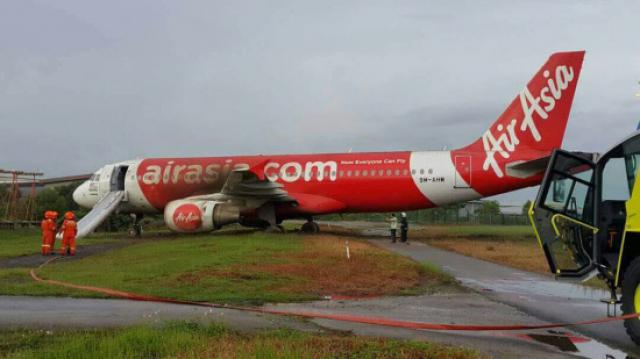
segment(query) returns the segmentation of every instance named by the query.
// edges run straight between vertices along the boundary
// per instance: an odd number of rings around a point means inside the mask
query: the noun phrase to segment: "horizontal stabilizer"
[[[527,161],[516,161],[508,163],[505,167],[507,176],[524,179],[527,178],[544,173],[548,165],[551,155]],[[588,160],[595,161],[600,154],[596,153],[573,151],[572,153],[577,156],[584,158]]]
[[[539,174],[543,174],[547,167],[550,157],[551,156],[546,156],[537,159],[526,161],[516,161],[509,163],[505,165],[506,174],[511,177],[518,178],[522,179],[531,177]]]

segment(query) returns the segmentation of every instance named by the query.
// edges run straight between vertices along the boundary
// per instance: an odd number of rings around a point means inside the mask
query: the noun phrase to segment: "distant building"
[[[478,210],[482,207],[482,201],[471,201],[464,203],[464,206],[459,209],[458,213],[459,217],[460,217],[464,218],[473,216],[476,212]]]
[[[482,206],[483,201],[478,200],[476,201],[471,201],[464,203],[464,206],[459,209],[458,213],[459,217],[470,217],[476,214],[476,211],[480,209]],[[501,214],[510,215],[518,215],[522,214],[522,205],[504,204],[500,204],[500,210]]]
[[[83,174],[81,175],[68,176],[43,179],[37,179],[35,182],[36,191],[39,192],[46,188],[54,188],[68,185],[73,183],[80,182],[87,180],[91,177],[91,174]],[[31,181],[27,181],[21,180],[19,184],[21,195],[27,195],[30,193],[33,182]],[[6,181],[2,181],[0,184],[10,184],[10,182]]]
[[[509,215],[521,215],[522,213],[522,209],[523,205],[503,204],[500,205],[500,210],[502,214]]]

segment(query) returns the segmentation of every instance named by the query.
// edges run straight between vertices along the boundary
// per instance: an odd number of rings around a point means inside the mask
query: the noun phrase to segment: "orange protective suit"
[[[42,255],[48,255],[52,253],[54,241],[55,241],[56,227],[52,212],[47,211],[45,214],[45,219],[41,222],[42,238]]]
[[[62,233],[62,245],[60,249],[60,255],[65,255],[68,253],[73,256],[76,251],[76,243],[75,243],[77,232],[77,223],[74,219],[73,215],[69,216],[65,215],[65,219],[61,227]]]

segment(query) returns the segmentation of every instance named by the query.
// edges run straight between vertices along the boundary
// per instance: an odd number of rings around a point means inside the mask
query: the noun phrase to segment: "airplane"
[[[211,231],[233,223],[282,231],[281,221],[288,219],[307,219],[300,231],[314,233],[320,231],[314,216],[336,213],[388,212],[424,209],[477,199],[539,184],[552,150],[561,147],[585,52],[554,52],[489,128],[474,142],[458,149],[447,151],[416,151],[201,157],[185,158],[147,158],[108,164],[98,170],[74,191],[73,199],[80,206],[93,209],[86,218],[96,218],[84,227],[94,227],[114,210],[135,215],[135,224],[145,214],[163,213],[166,225],[173,231],[189,233]]]

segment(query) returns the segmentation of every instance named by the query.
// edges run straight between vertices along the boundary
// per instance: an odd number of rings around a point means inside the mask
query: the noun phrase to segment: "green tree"
[[[482,201],[481,207],[476,210],[476,214],[485,217],[499,215],[501,215],[499,202],[493,200],[491,201]]]
[[[522,215],[527,215],[532,202],[529,200],[527,200],[524,204],[522,208]]]
[[[45,211],[49,210],[56,211],[62,215],[68,208],[67,203],[65,199],[56,189],[52,188],[47,188],[38,193],[36,200],[36,218],[41,218]]]

